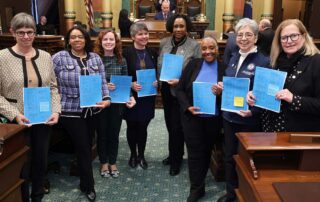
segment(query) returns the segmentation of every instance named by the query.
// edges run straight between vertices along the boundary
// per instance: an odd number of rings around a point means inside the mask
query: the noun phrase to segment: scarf
[[[295,66],[300,59],[304,56],[304,48],[299,49],[297,52],[293,54],[289,57],[287,57],[286,53],[285,53],[282,51],[277,59],[276,66],[276,68],[282,71],[284,71],[288,73],[289,76],[291,74],[293,70],[293,66]]]
[[[178,43],[175,39],[175,37],[172,37],[171,43],[173,47],[172,48],[170,52],[172,54],[176,54],[178,47],[183,45],[186,41],[187,40],[187,36],[186,36],[180,41]]]

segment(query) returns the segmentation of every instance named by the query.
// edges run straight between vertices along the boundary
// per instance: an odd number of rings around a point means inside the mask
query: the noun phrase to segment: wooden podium
[[[255,202],[267,202],[290,201],[290,200],[280,197],[284,195],[293,195],[295,186],[300,183],[311,184],[315,183],[318,187],[320,180],[320,163],[319,159],[320,151],[320,142],[296,142],[290,141],[291,133],[238,133],[237,136],[239,140],[239,154],[234,156],[239,180],[239,187],[236,191],[238,201]],[[277,188],[279,184],[292,185],[291,193],[278,193],[282,191],[277,189]],[[315,196],[311,194],[303,201],[316,201]],[[312,134],[320,135],[320,133],[314,133]],[[297,188],[297,192],[301,190]]]
[[[0,202],[10,202],[14,201],[17,202],[21,201],[21,191],[20,187],[23,181],[20,177],[20,173],[23,165],[26,161],[28,157],[27,153],[29,148],[26,145],[26,140],[23,131],[26,127],[24,126],[13,124],[0,124]]]

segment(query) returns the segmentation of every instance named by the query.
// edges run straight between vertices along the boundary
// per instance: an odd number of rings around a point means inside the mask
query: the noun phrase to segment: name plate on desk
[[[299,143],[319,143],[320,145],[320,135],[318,134],[290,134],[289,142],[290,140],[290,142]]]

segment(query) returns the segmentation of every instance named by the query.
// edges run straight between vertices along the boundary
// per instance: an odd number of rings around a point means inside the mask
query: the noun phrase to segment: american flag
[[[92,0],[84,0],[86,8],[87,21],[89,26],[89,28],[93,28],[94,21],[93,17],[93,13]]]
[[[244,18],[248,18],[252,19],[252,0],[246,0],[244,6],[244,12],[243,16]]]

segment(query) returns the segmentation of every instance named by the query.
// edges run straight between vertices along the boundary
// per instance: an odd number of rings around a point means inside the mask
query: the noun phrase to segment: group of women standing
[[[316,47],[302,22],[296,19],[291,19],[283,21],[276,30],[272,45],[270,58],[264,56],[258,51],[255,44],[257,39],[258,27],[257,23],[253,20],[244,18],[240,20],[235,27],[236,33],[236,42],[240,52],[234,52],[225,70],[225,76],[248,78],[250,79],[250,90],[246,97],[247,101],[250,106],[249,110],[236,113],[222,112],[225,141],[225,166],[226,175],[225,177],[227,194],[221,197],[218,201],[221,202],[226,201],[231,202],[236,201],[235,189],[238,187],[238,179],[235,167],[235,162],[231,156],[237,154],[238,141],[234,133],[256,131],[275,132],[306,131],[313,132],[320,131],[320,126],[317,124],[320,118],[320,92],[318,87],[320,83],[320,69],[318,68],[320,61],[319,51]],[[254,106],[256,98],[252,91],[255,66],[267,67],[286,72],[287,74],[283,90],[278,91],[275,96],[276,99],[281,101],[281,109],[279,114],[271,111],[260,109]],[[216,95],[220,95],[223,90],[223,82],[219,82],[213,87],[213,91]]]
[[[65,50],[57,53],[51,58],[49,54],[32,46],[36,29],[33,17],[25,13],[19,13],[11,21],[11,31],[17,43],[12,47],[0,51],[0,114],[13,123],[28,125],[26,132],[31,150],[31,163],[23,168],[22,177],[27,179],[31,176],[32,186],[31,197],[32,201],[41,201],[44,193],[44,186],[50,125],[60,122],[70,135],[75,148],[80,176],[80,189],[90,201],[95,201],[96,197],[91,159],[91,148],[95,129],[98,134],[98,152],[101,165],[100,171],[101,177],[119,177],[119,172],[116,165],[120,130],[122,119],[127,122],[127,139],[131,153],[128,163],[132,169],[138,166],[147,170],[148,164],[144,156],[147,139],[147,128],[155,113],[155,96],[138,97],[137,93],[144,87],[137,82],[136,70],[153,69],[160,74],[164,53],[183,55],[183,72],[181,78],[161,83],[165,120],[169,135],[169,157],[163,160],[163,164],[170,165],[169,175],[179,175],[185,141],[187,146],[190,191],[187,202],[195,202],[205,195],[205,178],[209,167],[211,151],[216,138],[220,133],[223,125],[225,140],[226,186],[227,194],[218,201],[236,201],[234,190],[238,184],[233,155],[237,153],[238,142],[235,136],[237,132],[264,131],[319,131],[320,111],[320,54],[300,20],[286,20],[278,26],[273,42],[270,59],[259,53],[255,44],[258,36],[258,26],[255,21],[248,19],[241,19],[235,27],[237,47],[241,50],[233,53],[226,67],[218,61],[218,43],[214,38],[206,37],[199,43],[187,36],[192,26],[189,18],[178,13],[168,20],[167,29],[172,35],[161,40],[159,57],[155,51],[147,46],[149,37],[148,29],[144,23],[134,23],[130,28],[130,36],[134,42],[132,46],[122,51],[120,39],[113,30],[100,31],[93,53],[89,35],[84,29],[76,26],[69,30],[65,38]],[[236,113],[219,111],[223,85],[222,76],[249,78],[252,90],[255,66],[271,67],[288,73],[284,89],[276,93],[276,98],[282,101],[281,110],[278,114],[253,107],[256,99],[251,90],[247,96],[247,101],[251,106],[249,110]],[[32,87],[46,87],[50,87],[52,107],[52,114],[45,124],[29,125],[29,119],[23,115],[23,104],[22,89]],[[97,75],[101,77],[102,83],[101,88],[102,100],[93,107],[80,108],[79,75]],[[193,104],[192,82],[212,82],[212,93],[217,96],[217,113],[213,115],[199,113],[199,108]],[[113,104],[108,93],[118,87],[109,81],[112,75],[132,75],[131,96],[126,104]],[[28,179],[22,189],[24,201],[29,201]],[[156,88],[159,85],[156,79],[153,84]]]

